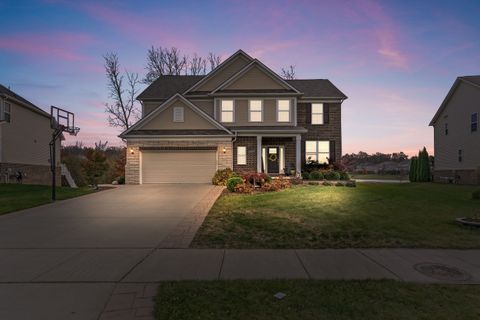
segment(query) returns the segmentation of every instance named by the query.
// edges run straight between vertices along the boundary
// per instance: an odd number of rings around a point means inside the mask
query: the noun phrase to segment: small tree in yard
[[[107,159],[103,151],[98,149],[88,149],[86,153],[86,159],[82,162],[82,166],[89,184],[96,189],[98,188],[98,179],[105,173],[108,168]]]
[[[427,182],[431,181],[430,158],[427,151],[425,147],[421,150],[420,150],[417,157],[412,157],[411,161],[409,177],[411,182]]]
[[[417,170],[418,158],[416,157],[412,157],[410,162],[409,177],[410,182],[416,182],[417,180]]]

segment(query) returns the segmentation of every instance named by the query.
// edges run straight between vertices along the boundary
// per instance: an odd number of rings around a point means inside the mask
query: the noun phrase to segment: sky
[[[108,126],[104,105],[109,99],[103,64],[103,54],[117,52],[123,69],[145,75],[146,52],[151,46],[176,47],[186,54],[205,55],[212,51],[225,59],[239,49],[259,59],[276,72],[289,65],[295,65],[297,78],[328,78],[349,97],[342,106],[343,152],[404,152],[411,155],[424,146],[433,153],[433,130],[428,124],[457,76],[480,74],[480,1],[345,0],[311,1],[227,1],[70,1],[54,0],[32,1],[0,1],[0,31],[0,82],[45,110],[52,104],[76,112],[76,125],[82,128],[77,137],[68,137],[64,143],[71,144],[78,140],[89,146],[99,140],[108,141],[110,145],[121,145],[122,141],[117,136],[121,130]]]

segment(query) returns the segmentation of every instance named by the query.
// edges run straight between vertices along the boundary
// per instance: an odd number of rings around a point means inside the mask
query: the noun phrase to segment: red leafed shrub
[[[290,188],[291,186],[290,180],[279,177],[278,179],[274,179],[270,182],[267,182],[262,185],[261,190],[266,192],[271,191],[278,191],[282,189]]]
[[[246,183],[255,186],[261,186],[267,182],[271,182],[271,177],[264,173],[254,172],[245,172],[241,174],[241,176]]]

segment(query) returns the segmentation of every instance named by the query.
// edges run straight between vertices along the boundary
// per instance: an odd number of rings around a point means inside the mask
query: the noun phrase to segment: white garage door
[[[211,150],[205,151],[176,151],[150,150],[142,152],[142,183],[210,183],[213,176],[216,170],[216,151]]]

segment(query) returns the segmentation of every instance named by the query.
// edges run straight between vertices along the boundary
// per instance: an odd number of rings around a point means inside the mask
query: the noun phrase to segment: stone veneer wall
[[[237,172],[248,171],[257,171],[257,136],[242,136],[237,138],[234,143],[233,158],[233,170]],[[237,165],[237,146],[246,146],[247,150],[247,161],[246,165]]]
[[[232,143],[230,138],[226,139],[195,139],[194,138],[187,140],[170,140],[148,139],[131,139],[127,140],[127,162],[125,168],[125,174],[126,184],[140,184],[140,148],[145,147],[173,147],[186,148],[191,147],[193,150],[196,147],[217,147],[218,169],[232,168]],[[225,154],[223,151],[224,147],[226,150]]]
[[[16,183],[16,172],[21,171],[23,175],[22,183],[25,184],[51,185],[52,178],[51,173],[50,166],[36,165],[13,163],[0,163],[0,183],[5,183],[9,180],[9,183]],[[61,168],[58,166],[57,171],[57,181],[56,179],[57,186],[61,186]],[[9,179],[6,179],[6,175],[8,175]]]
[[[447,183],[453,183],[471,185],[476,185],[480,184],[480,170],[434,170],[433,175],[434,182]]]

